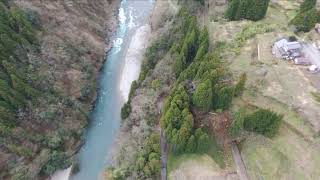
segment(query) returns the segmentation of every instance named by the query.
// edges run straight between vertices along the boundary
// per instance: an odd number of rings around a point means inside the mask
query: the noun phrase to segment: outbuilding
[[[285,58],[292,57],[292,59],[301,56],[301,52],[302,46],[299,42],[296,41],[290,42],[286,39],[283,38],[274,43],[272,50],[272,53],[278,58]]]

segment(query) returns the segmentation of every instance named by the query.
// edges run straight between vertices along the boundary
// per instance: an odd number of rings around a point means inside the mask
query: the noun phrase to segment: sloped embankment
[[[0,143],[0,179],[37,179],[48,176],[55,171],[70,165],[70,157],[80,145],[80,137],[87,122],[87,116],[95,97],[97,76],[104,59],[105,51],[105,37],[110,37],[116,25],[117,2],[100,0],[92,1],[41,1],[14,0],[10,1],[0,1],[1,34],[7,34],[7,36],[1,36],[1,43],[0,47],[1,57],[0,79],[11,91],[0,91],[0,104],[1,110],[0,119]],[[107,38],[107,51],[110,47],[110,43]],[[10,113],[10,122],[6,117]]]

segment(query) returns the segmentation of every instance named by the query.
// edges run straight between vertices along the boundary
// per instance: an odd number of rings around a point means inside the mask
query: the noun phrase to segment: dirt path
[[[165,136],[162,130],[159,131],[161,131],[160,134],[161,132],[160,140],[161,156],[161,180],[166,180],[167,178],[167,167],[166,169],[167,163],[167,145],[166,141]]]
[[[241,180],[249,180],[247,174],[245,166],[243,162],[239,151],[237,145],[233,142],[231,142],[232,153],[233,157],[236,167],[238,175],[240,179]]]

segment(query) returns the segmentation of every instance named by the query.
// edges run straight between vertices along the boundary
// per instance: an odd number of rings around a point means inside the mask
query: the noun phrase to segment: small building
[[[285,43],[283,47],[285,51],[290,52],[295,52],[300,51],[302,47],[300,43],[296,41],[292,42],[289,42]]]
[[[307,58],[303,57],[296,57],[294,60],[294,64],[299,65],[311,65],[311,63]]]
[[[296,41],[290,42],[286,39],[282,39],[274,43],[272,50],[272,52],[275,56],[279,58],[292,57],[292,59],[296,57],[300,57],[301,56],[301,52],[302,46],[299,42]]]

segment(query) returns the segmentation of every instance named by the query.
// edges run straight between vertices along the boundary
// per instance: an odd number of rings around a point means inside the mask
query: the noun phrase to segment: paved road
[[[166,169],[167,161],[167,145],[166,141],[165,136],[162,130],[160,130],[161,136],[160,135],[160,140],[161,156],[161,180],[166,180],[167,178],[167,167]]]
[[[236,167],[238,175],[240,179],[241,180],[249,180],[247,174],[245,166],[243,162],[239,151],[237,146],[235,142],[231,142],[232,153],[233,157]]]

